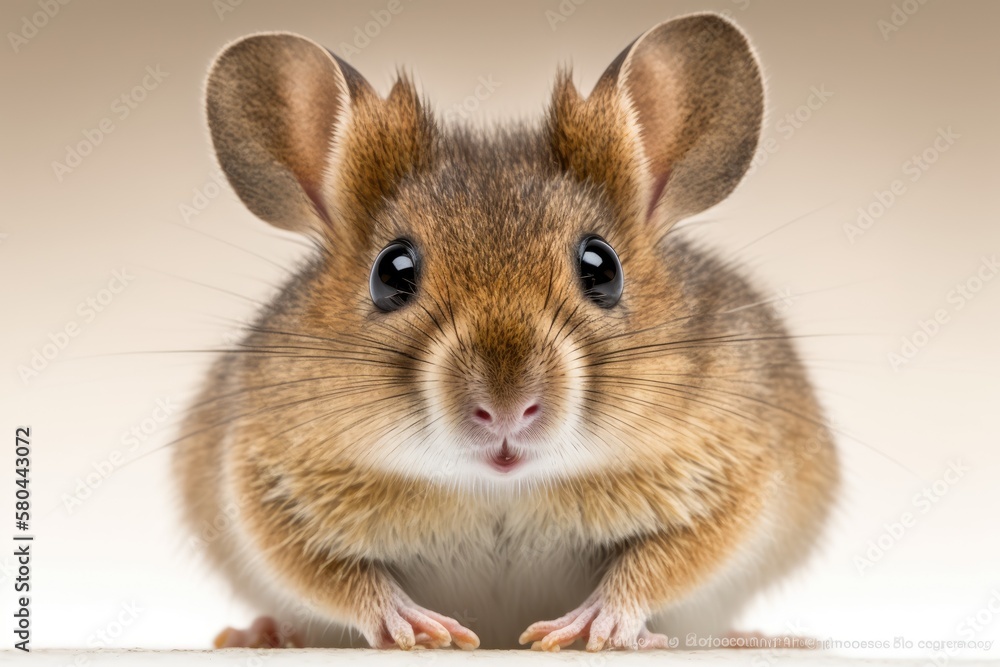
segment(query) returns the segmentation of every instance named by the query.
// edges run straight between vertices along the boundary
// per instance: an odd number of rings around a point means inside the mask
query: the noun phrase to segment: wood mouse
[[[695,14],[660,23],[640,36],[613,60],[588,96],[578,92],[568,71],[558,72],[549,109],[540,121],[481,130],[441,122],[403,74],[384,98],[352,67],[308,38],[286,33],[253,34],[227,46],[211,68],[206,91],[208,125],[218,161],[233,189],[251,212],[272,225],[311,237],[317,250],[258,318],[240,345],[221,354],[189,416],[174,459],[186,514],[195,527],[233,509],[234,527],[209,544],[209,553],[241,592],[270,615],[246,631],[226,630],[217,645],[536,648],[554,651],[578,642],[588,650],[657,648],[688,632],[725,633],[747,599],[805,559],[826,520],[839,480],[838,459],[813,388],[782,322],[742,272],[677,234],[676,223],[721,201],[736,187],[754,156],[762,124],[764,92],[760,67],[745,34],[718,14]]]

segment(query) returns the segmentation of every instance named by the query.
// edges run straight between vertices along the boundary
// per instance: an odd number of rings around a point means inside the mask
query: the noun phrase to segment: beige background
[[[770,151],[732,199],[699,217],[704,240],[751,269],[784,310],[804,352],[840,437],[849,483],[820,557],[747,613],[745,627],[851,640],[962,638],[962,620],[983,610],[975,639],[1000,639],[1000,618],[987,605],[1000,588],[998,400],[1000,279],[989,281],[960,309],[952,292],[1000,251],[996,195],[1000,147],[997,28],[1000,5],[990,2],[829,2],[603,2],[598,0],[472,3],[402,0],[403,10],[349,60],[384,92],[397,65],[409,67],[442,114],[466,103],[470,123],[536,117],[543,111],[557,64],[571,62],[584,89],[631,39],[660,20],[700,9],[726,11],[748,31],[767,70]],[[35,553],[33,599],[36,646],[81,646],[98,643],[100,630],[117,646],[204,646],[220,626],[252,617],[188,548],[175,516],[166,449],[183,405],[196,388],[209,355],[155,352],[220,348],[303,253],[302,246],[251,217],[225,186],[219,191],[200,106],[205,68],[224,43],[249,32],[279,29],[300,32],[340,52],[387,1],[272,4],[248,0],[219,15],[221,1],[159,3],[70,2],[15,51],[8,35],[41,10],[36,1],[17,0],[0,8],[4,141],[0,235],[2,432],[9,443],[18,424],[32,425]],[[887,358],[941,309],[947,319],[910,362],[894,371]],[[853,243],[845,229],[898,178],[906,190]],[[22,382],[17,369],[74,322],[79,332],[37,376]],[[51,164],[97,128],[114,127],[76,168],[58,178]],[[956,460],[968,468],[925,513],[912,496],[942,477]],[[78,304],[101,296],[116,269],[135,277],[90,321]],[[167,74],[125,118],[116,99],[141,85],[149,67]],[[70,512],[62,502],[95,467],[114,471]],[[11,558],[0,555],[0,614],[9,619]],[[890,548],[862,574],[855,562],[879,536]],[[911,181],[911,155],[925,153],[936,161]],[[885,531],[907,511],[916,518],[897,540]],[[2,489],[12,489],[12,451],[0,461]],[[474,98],[480,77],[500,83],[484,100]],[[132,427],[150,432],[143,443],[121,440]],[[185,221],[182,206],[203,208]],[[950,128],[953,142],[934,144]],[[833,94],[820,105],[815,90]],[[882,34],[892,19],[900,29]]]

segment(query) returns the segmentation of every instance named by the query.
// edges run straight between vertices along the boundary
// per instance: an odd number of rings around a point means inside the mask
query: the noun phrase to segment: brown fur
[[[241,348],[222,357],[192,413],[176,459],[189,517],[196,526],[210,524],[230,501],[237,505],[241,535],[213,541],[210,552],[224,565],[249,543],[280,587],[291,587],[324,617],[343,620],[371,636],[396,584],[405,583],[397,564],[486,532],[498,545],[556,527],[559,542],[578,551],[613,608],[640,608],[647,617],[692,595],[751,539],[769,506],[780,514],[764,556],[785,569],[802,560],[823,522],[838,478],[836,458],[811,387],[783,328],[741,276],[668,231],[675,220],[716,203],[735,187],[753,152],[760,123],[762,93],[758,68],[742,35],[719,18],[700,15],[660,25],[623,52],[585,99],[565,74],[559,77],[547,121],[540,128],[518,127],[481,134],[437,125],[404,77],[384,101],[346,64],[296,36],[258,36],[230,47],[213,70],[208,89],[209,118],[221,164],[248,208],[276,225],[315,233],[323,249],[260,318]],[[378,435],[433,452],[431,414],[474,446],[477,437],[462,420],[477,400],[509,405],[538,393],[545,406],[530,435],[542,442],[570,420],[580,424],[574,464],[510,491],[405,473],[393,461],[407,452],[372,448]],[[373,309],[366,282],[374,257],[387,242],[411,238],[420,256],[419,292],[407,306],[388,315]],[[605,237],[621,258],[627,286],[618,307],[602,311],[582,296],[575,273],[575,248],[585,233]],[[517,637],[492,637],[486,629],[484,645],[508,645]]]

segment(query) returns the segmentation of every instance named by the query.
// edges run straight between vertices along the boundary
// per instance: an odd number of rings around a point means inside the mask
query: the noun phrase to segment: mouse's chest
[[[463,618],[475,631],[501,637],[515,637],[532,621],[560,615],[580,602],[593,590],[599,576],[597,559],[555,527],[502,514],[479,518],[484,523],[458,535],[449,532],[447,541],[426,543],[421,553],[412,555],[392,564],[401,585],[416,602],[445,614]]]
[[[416,553],[400,559],[415,568],[463,567],[476,569],[483,573],[493,573],[497,576],[512,570],[521,570],[527,563],[536,563],[539,559],[556,561],[572,555],[579,559],[581,550],[580,540],[565,528],[555,524],[548,524],[511,512],[482,513],[466,518],[458,531],[455,526],[440,526],[440,531],[421,541]]]

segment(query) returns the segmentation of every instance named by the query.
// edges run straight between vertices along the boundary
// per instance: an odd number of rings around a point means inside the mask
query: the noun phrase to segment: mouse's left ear
[[[622,207],[665,228],[684,217],[697,213],[721,201],[733,190],[749,166],[757,145],[763,116],[763,87],[760,69],[746,37],[735,25],[716,14],[697,14],[661,23],[640,36],[611,63],[586,101],[580,97],[566,75],[556,87],[550,119],[550,132],[554,150],[566,167],[583,179],[602,183]]]

